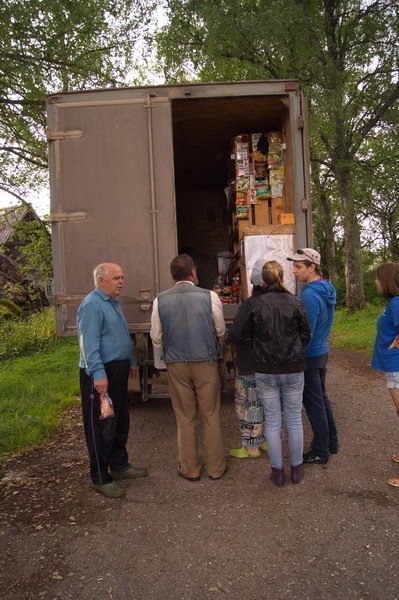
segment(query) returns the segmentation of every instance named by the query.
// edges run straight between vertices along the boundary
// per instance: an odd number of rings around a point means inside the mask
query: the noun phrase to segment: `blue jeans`
[[[307,369],[305,372],[305,384],[303,396],[303,402],[313,433],[313,440],[310,448],[322,458],[329,458],[330,450],[337,450],[338,444],[337,431],[330,402],[327,396],[325,386],[327,370],[328,352],[322,355],[314,357],[306,357]]]
[[[283,410],[285,423],[288,433],[288,438],[291,466],[297,466],[303,462],[303,442],[302,405],[302,396],[304,384],[304,373],[277,374],[267,374],[259,373],[255,374],[257,394],[262,403],[264,409],[266,425],[265,429],[271,466],[275,468],[283,468],[283,463],[281,433],[282,425],[282,408]]]

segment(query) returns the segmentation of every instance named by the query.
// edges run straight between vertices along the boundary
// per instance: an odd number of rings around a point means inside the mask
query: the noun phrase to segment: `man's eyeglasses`
[[[297,252],[297,254],[303,255],[307,257],[312,263],[314,263],[314,259],[311,257],[305,252],[301,249],[298,249]]]

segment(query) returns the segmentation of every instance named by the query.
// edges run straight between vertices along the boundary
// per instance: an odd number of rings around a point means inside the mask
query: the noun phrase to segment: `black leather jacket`
[[[234,343],[239,344],[252,340],[253,358],[256,372],[277,374],[282,373],[292,373],[304,371],[306,367],[304,348],[311,340],[311,332],[306,310],[301,300],[292,294],[272,288],[265,288],[263,293],[249,299],[243,305],[229,331],[229,340]]]

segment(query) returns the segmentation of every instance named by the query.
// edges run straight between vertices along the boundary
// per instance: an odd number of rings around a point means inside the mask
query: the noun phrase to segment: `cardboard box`
[[[236,222],[236,229],[238,233],[238,240],[242,240],[241,239],[245,231],[251,224],[249,219],[238,219]]]
[[[242,233],[244,235],[266,235],[293,234],[295,233],[293,224],[288,224],[284,225],[280,224],[273,224],[269,225],[248,225]]]
[[[254,221],[253,225],[269,225],[271,220],[270,211],[270,207],[268,199],[261,200],[261,204],[254,204]]]
[[[294,224],[295,222],[295,217],[294,213],[281,213],[279,216],[279,223],[284,225],[287,224]]]
[[[271,201],[271,220],[272,224],[279,224],[280,222],[280,218],[281,214],[286,212],[285,201],[286,200],[282,197],[278,197],[276,198],[272,198]]]

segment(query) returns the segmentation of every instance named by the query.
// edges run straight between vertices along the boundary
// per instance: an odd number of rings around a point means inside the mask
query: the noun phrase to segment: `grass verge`
[[[336,310],[331,337],[332,345],[335,347],[361,353],[371,358],[376,334],[376,322],[383,309],[383,304],[377,306],[371,305],[365,310],[349,314],[346,310],[342,309]]]
[[[8,453],[20,451],[28,447],[45,442],[62,423],[66,409],[77,403],[79,391],[78,356],[78,344],[75,338],[54,340],[45,350],[36,352],[10,360],[0,362],[0,378],[1,382],[0,399],[0,456]]]

